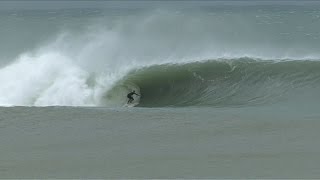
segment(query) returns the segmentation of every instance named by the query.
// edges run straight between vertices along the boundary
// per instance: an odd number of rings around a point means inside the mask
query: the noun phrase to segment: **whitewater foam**
[[[23,55],[15,62],[1,69],[0,74],[0,82],[1,86],[0,91],[1,95],[0,100],[1,105],[37,106],[54,105],[97,105],[99,101],[98,102],[100,91],[105,88],[96,82],[93,87],[89,87],[86,81],[88,80],[89,74],[69,60],[69,59],[58,53],[48,53],[34,56],[28,55]]]

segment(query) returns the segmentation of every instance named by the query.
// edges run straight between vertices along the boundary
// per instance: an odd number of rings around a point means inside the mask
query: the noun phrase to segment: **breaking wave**
[[[93,106],[122,107],[127,101],[126,94],[135,89],[142,97],[136,97],[135,103],[142,107],[159,107],[208,106],[222,107],[227,106],[243,106],[258,105],[304,99],[317,99],[320,86],[320,61],[312,60],[264,60],[245,57],[243,58],[187,61],[183,63],[165,63],[140,66],[115,70],[111,73],[98,73],[89,71],[71,61],[66,57],[56,53],[47,54],[36,57],[24,56],[14,63],[4,67],[0,71],[0,105],[5,106]]]
[[[320,74],[319,27],[316,21],[320,16],[320,11],[312,6],[307,6],[297,10],[291,6],[275,9],[271,6],[263,6],[259,9],[239,6],[201,6],[196,8],[188,5],[184,8],[168,8],[165,3],[162,9],[154,9],[142,4],[143,9],[123,9],[114,7],[110,9],[89,8],[46,10],[11,10],[1,11],[0,23],[7,27],[0,31],[0,36],[4,43],[0,44],[0,106],[89,106],[122,107],[127,101],[126,94],[134,89],[143,96],[135,98],[140,107],[159,107],[210,106],[214,107],[264,105],[272,103],[314,101],[319,100]]]
[[[127,91],[133,87],[142,94],[139,106],[146,107],[158,107],[171,106],[175,107],[188,106],[214,106],[218,107],[231,106],[240,106],[259,105],[296,100],[300,97],[318,97],[318,92],[320,85],[320,62],[316,61],[263,61],[246,58],[230,59],[211,60],[182,64],[170,64],[156,65],[139,69],[132,71],[114,86],[111,90],[106,93],[106,99],[110,100],[119,95]]]

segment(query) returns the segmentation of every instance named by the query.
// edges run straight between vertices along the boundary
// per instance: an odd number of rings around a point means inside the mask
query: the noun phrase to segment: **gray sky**
[[[3,1],[200,1],[198,0],[0,0],[0,2]],[[199,0],[202,1],[275,1],[273,2],[280,1],[298,1],[296,2],[301,1],[320,1],[320,0]]]

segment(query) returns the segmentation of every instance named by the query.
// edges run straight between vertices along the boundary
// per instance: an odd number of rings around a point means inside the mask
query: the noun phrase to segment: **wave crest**
[[[146,107],[157,107],[172,106],[176,107],[187,106],[243,106],[273,103],[281,101],[285,101],[296,96],[300,89],[309,90],[316,93],[314,90],[320,87],[320,62],[316,61],[284,61],[280,62],[270,61],[261,61],[248,58],[228,60],[210,60],[203,62],[196,62],[184,64],[170,64],[156,65],[134,70],[117,83],[114,87],[108,94],[112,96],[114,92],[118,92],[122,88],[126,92],[130,90],[130,86],[134,87],[140,91],[142,95],[139,106]]]

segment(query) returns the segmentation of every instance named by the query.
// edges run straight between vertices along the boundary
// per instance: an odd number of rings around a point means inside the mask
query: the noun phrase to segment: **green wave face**
[[[315,95],[320,86],[320,62],[314,61],[284,61],[280,62],[270,61],[262,61],[245,58],[233,60],[210,60],[203,62],[196,62],[184,64],[170,64],[156,65],[139,69],[132,71],[120,81],[107,93],[108,101],[124,101],[125,94],[131,90],[135,90],[143,95],[138,100],[141,107],[165,107],[170,106],[174,107],[193,106],[213,106],[217,107],[232,106],[237,106],[260,105],[282,101],[287,101],[296,96],[300,90],[307,91]]]

